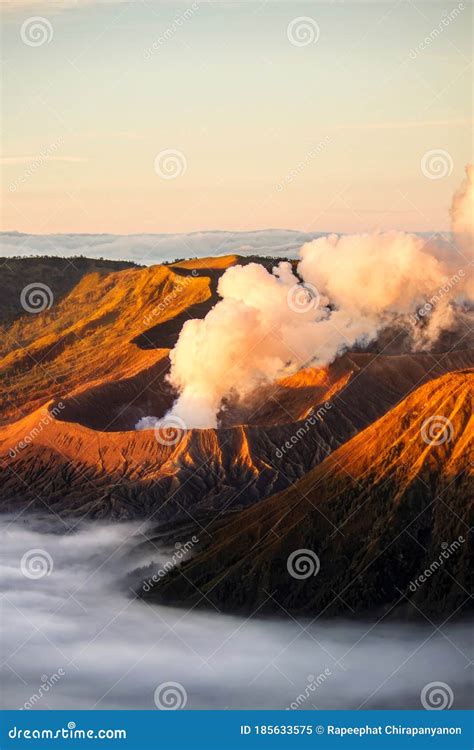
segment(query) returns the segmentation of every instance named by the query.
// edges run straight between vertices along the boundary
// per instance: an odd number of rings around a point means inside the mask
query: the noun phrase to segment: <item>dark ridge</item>
[[[22,291],[28,284],[37,283],[46,284],[51,290],[56,303],[66,297],[85,275],[96,272],[103,274],[138,267],[135,263],[127,261],[118,261],[106,260],[101,258],[93,259],[81,256],[68,258],[45,256],[36,257],[5,258],[0,261],[0,324],[7,326],[23,315],[26,311],[22,308],[20,299]]]

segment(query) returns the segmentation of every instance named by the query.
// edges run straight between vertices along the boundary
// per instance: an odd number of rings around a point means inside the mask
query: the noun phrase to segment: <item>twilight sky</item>
[[[472,161],[472,56],[471,27],[472,5],[468,2],[346,2],[220,1],[113,0],[0,0],[3,18],[3,126],[2,141],[3,203],[2,230],[32,233],[81,232],[144,233],[207,230],[250,230],[273,227],[313,232],[398,228],[417,231],[446,229],[452,192],[462,179],[465,162]],[[173,150],[170,160],[160,153]]]

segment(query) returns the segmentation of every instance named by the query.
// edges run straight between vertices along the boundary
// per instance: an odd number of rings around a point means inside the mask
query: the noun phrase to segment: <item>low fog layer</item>
[[[270,257],[296,257],[301,244],[321,235],[316,232],[308,233],[289,230],[269,229],[267,230],[240,232],[220,231],[209,231],[169,234],[139,234],[135,235],[89,234],[28,235],[16,232],[8,232],[0,233],[0,257],[40,255],[64,256],[83,255],[90,258],[104,257],[109,260],[130,260],[140,264],[151,265],[180,258],[201,257],[230,254],[269,256]]]
[[[144,524],[81,525],[76,534],[64,536],[64,527],[52,529],[21,517],[16,523],[4,516],[0,520],[0,586],[3,593],[0,604],[2,675],[2,701],[4,708],[17,709],[29,704],[47,678],[50,686],[34,704],[35,709],[155,709],[154,690],[164,682],[180,682],[187,694],[187,708],[285,708],[308,692],[300,708],[420,708],[420,692],[428,682],[445,681],[454,692],[453,708],[467,708],[469,647],[472,643],[468,624],[444,625],[441,632],[429,625],[351,623],[347,621],[315,622],[304,632],[305,624],[288,619],[263,621],[255,617],[246,620],[222,615],[150,606],[132,599],[123,584],[127,571],[154,558],[160,566],[168,557],[160,552],[141,559],[131,555]],[[36,559],[47,563],[43,577],[28,578],[20,568],[23,556],[35,549]],[[326,675],[315,691],[307,690],[310,676]],[[39,568],[24,562],[32,576]]]
[[[427,241],[416,235],[397,231],[355,235],[319,237],[301,246],[296,274],[289,262],[280,262],[270,273],[258,263],[231,267],[221,277],[218,288],[221,299],[203,319],[188,320],[183,326],[177,343],[170,355],[171,362],[170,381],[180,395],[164,422],[170,425],[174,420],[182,427],[217,427],[219,411],[228,397],[244,397],[260,384],[294,372],[308,364],[326,366],[345,350],[357,344],[367,345],[387,328],[400,327],[410,332],[412,350],[430,350],[442,333],[455,329],[463,305],[472,294],[472,277],[469,262],[472,257],[473,169],[468,167],[466,180],[454,197],[451,212],[452,224],[456,245],[440,238]],[[150,427],[150,420],[143,420],[136,427]]]

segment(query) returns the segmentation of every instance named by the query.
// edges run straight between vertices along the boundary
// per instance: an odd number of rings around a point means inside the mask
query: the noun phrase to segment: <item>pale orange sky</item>
[[[76,3],[22,2],[4,12],[4,126],[2,142],[3,206],[2,229],[34,233],[73,232],[184,232],[205,229],[242,230],[276,226],[311,231],[356,231],[395,227],[411,230],[447,229],[451,195],[472,155],[470,7],[449,16],[458,5],[377,3],[355,4],[244,2],[227,4],[157,3],[86,2]],[[309,16],[314,40],[296,45],[291,40],[291,22]],[[46,40],[37,46],[24,42],[31,15],[43,17]],[[165,179],[156,156],[170,150],[178,152],[174,179]],[[432,152],[441,163],[441,173],[428,175],[422,168],[423,157]]]

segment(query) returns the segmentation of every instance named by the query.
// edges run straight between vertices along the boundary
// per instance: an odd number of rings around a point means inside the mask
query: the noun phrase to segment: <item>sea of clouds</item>
[[[299,249],[303,244],[321,235],[315,232],[309,233],[289,230],[267,229],[266,230],[242,232],[220,231],[203,231],[190,233],[118,235],[110,234],[60,234],[38,235],[15,232],[0,232],[0,257],[50,255],[59,257],[81,255],[92,258],[102,258],[110,260],[129,260],[140,264],[151,265],[180,258],[205,257],[229,254],[237,254],[245,256],[257,255],[279,258],[296,257]]]
[[[178,683],[186,693],[188,709],[287,708],[303,695],[299,708],[421,708],[420,694],[426,684],[442,681],[454,694],[453,708],[467,708],[469,697],[468,659],[472,643],[469,623],[445,624],[440,631],[428,623],[423,624],[334,621],[298,622],[292,618],[262,619],[257,616],[246,619],[201,611],[151,606],[133,598],[127,573],[140,565],[154,560],[158,569],[169,556],[165,551],[133,554],[147,529],[140,523],[81,523],[74,533],[67,533],[63,524],[21,516],[16,521],[7,515],[0,516],[0,614],[1,698],[4,709],[155,709],[155,690],[164,683]],[[319,675],[324,675],[315,689],[308,688]]]

